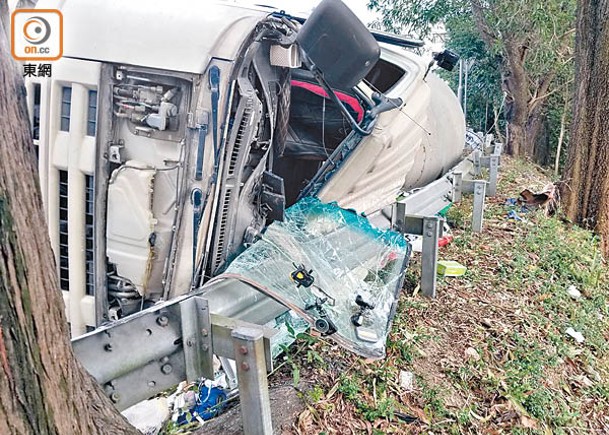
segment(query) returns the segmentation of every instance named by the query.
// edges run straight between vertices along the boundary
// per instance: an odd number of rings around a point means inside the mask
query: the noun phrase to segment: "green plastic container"
[[[449,261],[441,260],[443,261],[438,261],[437,266],[437,274],[444,276],[460,276],[464,275],[467,269],[465,266],[455,261]]]

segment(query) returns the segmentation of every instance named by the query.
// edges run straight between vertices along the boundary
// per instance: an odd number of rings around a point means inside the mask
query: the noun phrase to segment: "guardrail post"
[[[473,183],[474,198],[473,205],[472,228],[473,232],[482,232],[483,218],[485,197],[486,185],[486,181],[482,180],[474,180]]]
[[[454,172],[453,175],[453,189],[452,202],[460,202],[462,198],[463,188],[463,176],[462,172]]]
[[[492,144],[494,137],[494,135],[489,133],[485,135],[485,149]]]
[[[473,171],[474,175],[479,176],[481,173],[481,154],[482,154],[481,150],[474,150],[472,155],[473,157]]]
[[[212,339],[211,332],[211,322],[209,310],[208,301],[199,295],[180,302],[181,324],[186,373],[188,382],[192,382],[203,376],[209,379],[214,379]]]
[[[499,160],[499,155],[491,155],[489,159],[489,185],[488,189],[486,193],[489,196],[496,196],[498,174]]]
[[[438,253],[438,242],[442,220],[437,217],[424,217],[423,220],[421,264],[421,290],[422,294],[428,297],[435,298],[436,294],[437,261]]]
[[[262,331],[256,328],[240,327],[232,331],[233,342],[239,385],[243,431],[245,435],[269,435],[273,434],[271,415],[265,356]]]
[[[495,143],[494,148],[493,155],[497,155],[498,156],[502,154],[503,148],[503,144],[501,143]]]
[[[394,203],[392,208],[391,223],[391,229],[398,231],[402,231],[402,229],[406,212],[406,204],[398,202]]]

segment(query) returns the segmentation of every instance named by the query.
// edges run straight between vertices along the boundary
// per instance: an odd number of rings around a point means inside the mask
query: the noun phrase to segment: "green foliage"
[[[353,373],[351,374],[342,374],[339,379],[338,391],[343,394],[346,400],[354,404],[361,415],[365,419],[372,422],[380,418],[387,419],[393,419],[394,413],[398,408],[398,402],[385,390],[387,378],[374,376],[363,378],[357,374]],[[372,400],[368,399],[366,392],[372,391],[373,389],[377,391],[379,397]]]
[[[308,393],[309,398],[315,403],[318,402],[324,398],[325,394],[324,389],[319,386],[320,385],[315,385]]]
[[[482,3],[477,0],[370,0],[368,6],[379,13],[381,18],[372,26],[399,34],[411,34],[423,38],[446,31],[445,45],[470,62],[467,92],[467,123],[477,131],[490,131],[496,126],[496,133],[502,133],[506,122],[511,120],[513,115],[511,106],[515,100],[525,98],[530,122],[538,119],[545,120],[538,144],[538,149],[551,151],[538,154],[538,161],[543,164],[552,164],[559,133],[563,110],[569,110],[568,102],[571,96],[573,75],[573,65],[572,56],[574,41],[575,0],[532,0],[527,2],[516,0],[493,0]],[[524,69],[527,95],[523,97],[507,85],[506,78],[515,78],[521,65]],[[458,73],[440,73],[456,91],[458,84]],[[505,100],[504,91],[508,94]]]

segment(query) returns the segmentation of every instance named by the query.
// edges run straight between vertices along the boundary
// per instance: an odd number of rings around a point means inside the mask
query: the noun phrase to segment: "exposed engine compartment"
[[[157,300],[163,295],[163,286],[168,270],[168,260],[174,240],[179,207],[183,201],[181,185],[184,175],[186,125],[192,86],[187,82],[174,77],[122,66],[114,68],[111,86],[112,110],[111,139],[104,153],[109,177],[107,181],[106,248],[107,264],[107,279],[109,302],[117,317],[141,308],[144,299]]]

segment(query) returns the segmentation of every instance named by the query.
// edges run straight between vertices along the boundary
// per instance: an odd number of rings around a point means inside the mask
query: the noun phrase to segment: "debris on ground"
[[[566,329],[565,333],[573,338],[578,344],[584,343],[585,339],[582,333],[578,331],[571,327],[570,327]]]
[[[454,277],[463,276],[467,269],[466,267],[456,261],[448,260],[441,260],[437,262],[437,271],[438,275],[449,277]]]
[[[551,183],[546,185],[542,191],[534,192],[527,188],[521,191],[520,196],[520,203],[526,204],[529,207],[535,207],[544,208],[548,211],[554,211],[558,201],[558,190],[555,184]]]
[[[523,221],[525,220],[521,217],[519,215],[516,211],[512,210],[511,210],[507,213],[506,218],[509,219],[516,221]]]
[[[582,296],[580,291],[573,285],[570,285],[567,289],[567,293],[572,299],[577,300],[581,299]]]
[[[201,424],[210,419],[218,415],[222,410],[227,397],[225,390],[226,383],[223,378],[215,381],[203,380],[198,383],[191,383],[181,382],[175,393],[168,398],[169,407],[172,409],[172,421],[178,426],[189,424],[195,421]]]
[[[409,371],[403,370],[401,371],[400,372],[400,386],[403,390],[404,391],[409,393],[413,391],[414,389],[414,373],[413,373]]]
[[[140,402],[123,411],[122,414],[129,422],[133,426],[145,435],[156,435],[170,418],[168,403],[167,398],[163,397],[159,397]]]
[[[465,355],[468,360],[477,361],[479,361],[481,358],[479,354],[474,348],[470,347],[465,350]]]

